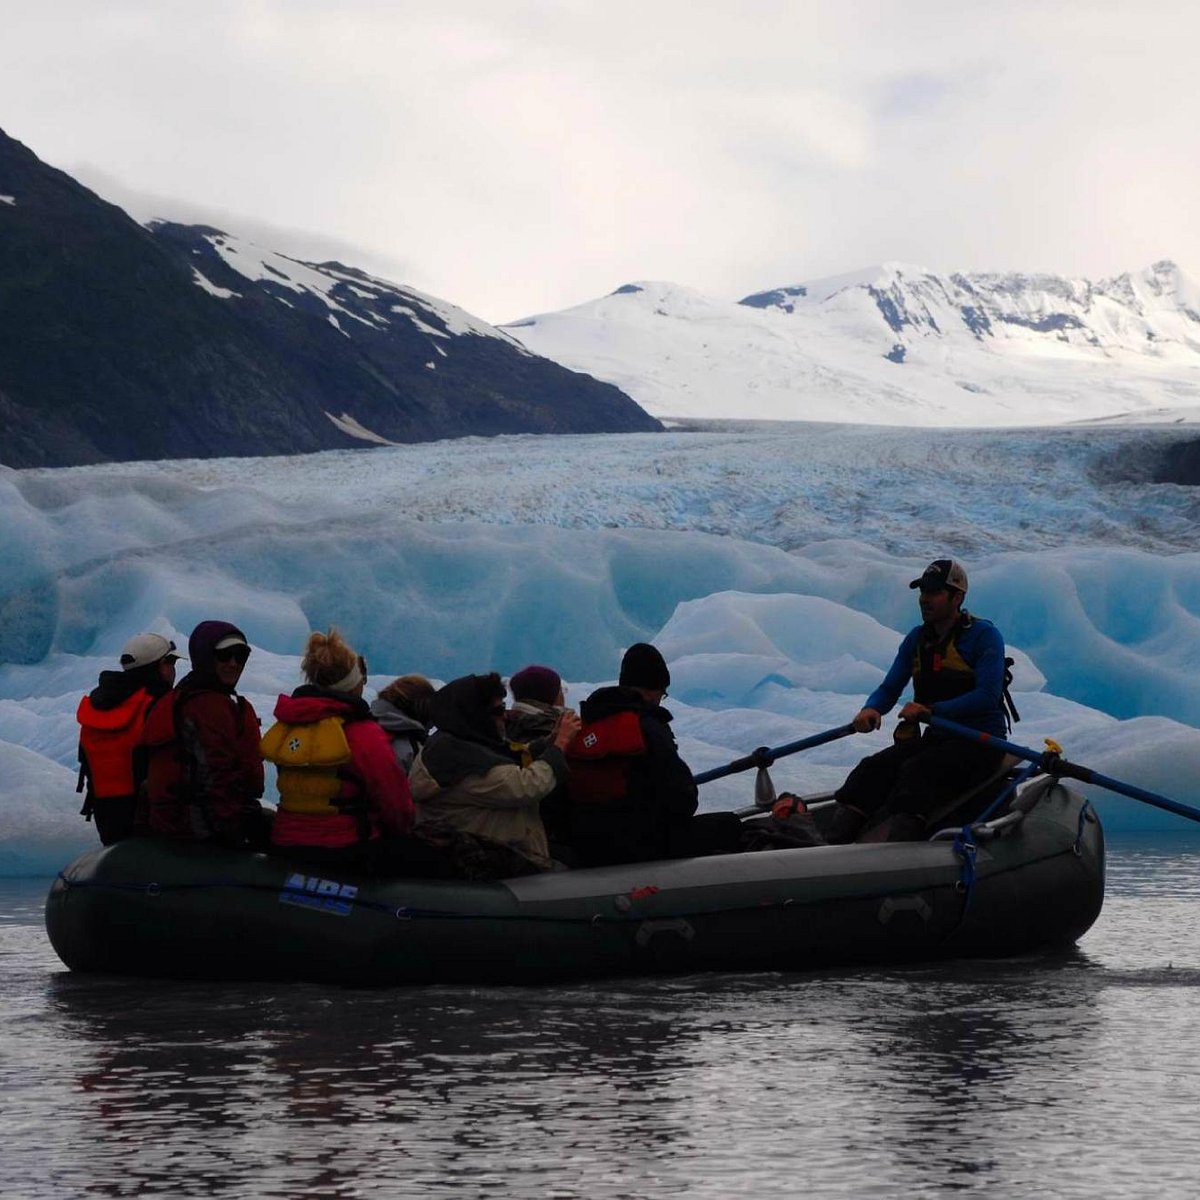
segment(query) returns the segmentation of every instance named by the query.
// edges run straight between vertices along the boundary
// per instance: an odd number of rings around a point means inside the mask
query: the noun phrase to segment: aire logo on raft
[[[357,886],[295,873],[288,877],[279,896],[280,903],[299,906],[339,915],[349,915],[353,910],[353,902],[358,890]]]

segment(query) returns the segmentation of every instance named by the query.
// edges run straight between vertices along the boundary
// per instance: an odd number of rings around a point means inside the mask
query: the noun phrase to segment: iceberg
[[[907,584],[930,558],[949,552],[968,562],[971,608],[998,623],[1014,656],[1019,743],[1056,737],[1073,760],[1187,803],[1200,804],[1200,695],[1192,684],[1200,657],[1200,557],[1191,489],[1105,477],[1096,464],[1136,458],[1158,444],[1145,429],[1051,432],[1054,461],[1015,484],[1012,472],[1023,459],[1020,433],[922,431],[923,446],[906,431],[766,426],[723,433],[479,439],[301,457],[143,463],[0,474],[0,874],[42,874],[93,841],[74,792],[77,702],[135,632],[156,630],[182,643],[198,620],[219,615],[244,627],[255,648],[242,685],[262,716],[299,681],[298,654],[308,630],[336,623],[368,658],[373,685],[414,669],[436,678],[549,661],[565,676],[571,703],[614,676],[623,646],[655,640],[672,664],[671,706],[684,755],[696,771],[848,721],[881,676],[917,611]],[[811,792],[834,788],[855,760],[885,744],[887,732],[848,738],[776,765],[776,785]],[[1095,799],[1109,829],[1171,829],[1185,822],[1132,801],[1101,795]],[[704,809],[746,803],[753,780],[741,775],[704,787]]]

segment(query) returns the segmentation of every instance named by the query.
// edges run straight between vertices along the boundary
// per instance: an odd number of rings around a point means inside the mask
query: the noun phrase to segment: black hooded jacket
[[[430,720],[436,730],[429,738],[422,751],[422,760],[427,770],[441,788],[451,787],[472,775],[483,775],[497,765],[519,763],[521,758],[498,733],[491,709],[507,695],[499,675],[467,675],[450,682],[437,691],[429,702]]]
[[[158,662],[126,671],[104,671],[99,674],[97,686],[88,694],[91,705],[99,711],[110,711],[120,706],[139,690],[145,690],[150,696],[159,697],[171,690],[171,686],[161,675]]]
[[[633,861],[658,857],[666,854],[672,831],[688,824],[698,805],[698,790],[689,768],[681,758],[670,725],[673,715],[660,705],[648,703],[635,688],[617,686],[598,689],[581,704],[580,714],[585,726],[623,712],[637,713],[646,753],[628,760],[626,795],[621,802],[610,805],[571,804],[571,841],[589,863]]]

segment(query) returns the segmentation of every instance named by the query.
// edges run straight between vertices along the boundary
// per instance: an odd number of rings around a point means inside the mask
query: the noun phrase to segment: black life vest
[[[959,631],[970,627],[974,620],[969,613],[963,612],[942,638],[936,638],[929,629],[923,630],[914,652],[912,674],[915,702],[928,707],[938,702],[953,699],[971,692],[976,686],[975,670],[964,660],[957,647],[956,636]]]
[[[974,618],[968,611],[962,611],[955,622],[942,638],[935,638],[930,630],[923,630],[913,656],[912,677],[915,701],[926,707],[967,694],[976,687],[976,673],[959,652],[956,642],[958,633],[973,626]],[[1005,657],[1001,707],[1008,727],[1021,719],[1010,694],[1013,658]]]

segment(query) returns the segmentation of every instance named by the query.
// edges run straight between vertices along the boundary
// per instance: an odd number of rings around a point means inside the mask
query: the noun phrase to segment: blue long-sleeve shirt
[[[1006,737],[1007,727],[1002,701],[1005,669],[1005,643],[999,631],[990,621],[973,616],[969,624],[955,631],[954,641],[960,655],[975,673],[975,687],[963,695],[934,703],[930,710],[936,715],[996,736]],[[909,632],[901,643],[895,659],[881,684],[866,700],[865,705],[884,715],[892,709],[912,677],[914,661],[925,626],[918,626]]]

